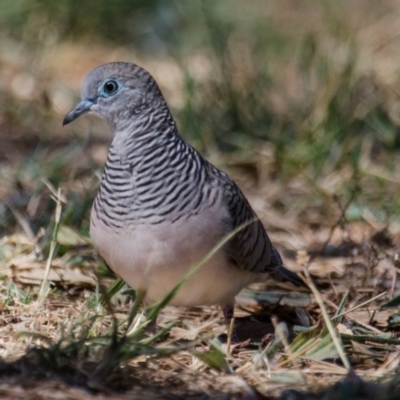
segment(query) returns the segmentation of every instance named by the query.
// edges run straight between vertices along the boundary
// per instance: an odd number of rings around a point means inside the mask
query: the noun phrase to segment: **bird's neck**
[[[130,118],[129,122],[115,128],[109,155],[121,165],[129,166],[133,170],[140,171],[144,165],[153,165],[159,167],[162,165],[172,173],[177,170],[172,166],[176,164],[176,155],[188,162],[194,158],[201,157],[198,153],[181,138],[178,133],[176,124],[167,107],[160,108],[156,111],[143,114]]]

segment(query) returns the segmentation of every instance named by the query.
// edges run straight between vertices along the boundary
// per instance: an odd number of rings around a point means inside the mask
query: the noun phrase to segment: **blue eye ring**
[[[119,90],[121,86],[118,81],[117,81],[113,79],[109,79],[103,83],[101,87],[101,95],[104,97],[108,97],[114,95]]]

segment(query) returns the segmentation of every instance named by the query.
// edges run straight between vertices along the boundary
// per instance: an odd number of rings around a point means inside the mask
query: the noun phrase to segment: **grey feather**
[[[113,132],[113,137],[98,194],[93,205],[91,223],[91,234],[95,245],[112,269],[135,288],[144,287],[152,300],[156,300],[181,278],[191,265],[200,262],[216,244],[234,229],[243,227],[219,253],[196,275],[196,279],[187,283],[187,288],[177,295],[176,304],[194,305],[214,303],[231,304],[236,293],[248,283],[270,276],[302,285],[297,275],[284,268],[280,255],[272,245],[263,225],[242,192],[228,175],[208,162],[192,147],[181,138],[167,105],[155,81],[148,72],[135,64],[125,63],[109,63],[94,69],[86,78],[81,92],[82,100],[64,119],[64,125],[88,111],[97,113],[108,122]]]

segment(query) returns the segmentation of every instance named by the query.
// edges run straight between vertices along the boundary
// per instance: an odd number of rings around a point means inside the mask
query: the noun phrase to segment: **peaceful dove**
[[[94,245],[112,270],[136,290],[145,290],[145,301],[149,303],[161,300],[183,277],[190,269],[197,265],[228,235],[237,228],[242,228],[187,280],[169,303],[174,305],[189,306],[220,304],[228,321],[232,318],[235,295],[248,284],[273,278],[303,285],[298,276],[284,267],[278,251],[273,247],[265,229],[242,192],[230,177],[207,161],[179,135],[176,124],[156,82],[146,70],[132,63],[112,62],[95,68],[85,78],[81,92],[82,101],[65,116],[64,126],[89,111],[97,114],[107,121],[113,133],[112,141],[98,193],[92,208],[90,234]]]

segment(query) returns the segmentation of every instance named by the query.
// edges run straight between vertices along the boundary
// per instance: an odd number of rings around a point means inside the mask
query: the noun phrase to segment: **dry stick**
[[[380,330],[375,327],[361,321],[355,318],[356,317],[347,316],[348,319],[355,322],[359,325],[374,332],[379,334],[383,334],[384,332]],[[338,306],[327,298],[325,297],[324,301],[330,306],[335,309],[337,310],[338,308]],[[336,318],[337,317],[333,316],[332,319]]]
[[[280,325],[279,327],[278,321],[276,316],[272,316],[271,319],[272,324],[273,324],[276,335],[278,336],[282,343],[284,347],[285,351],[288,355],[288,358],[292,361],[295,366],[300,367],[300,365],[299,361],[295,355],[292,352],[289,345],[287,338],[284,333]]]
[[[14,208],[14,206],[5,199],[2,200],[11,211],[20,225],[24,231],[24,232],[33,243],[35,254],[41,258],[43,258],[43,255],[41,250],[38,244],[37,245],[38,240],[34,233],[33,232],[29,224],[29,222],[18,210]]]
[[[52,238],[50,243],[50,247],[49,254],[47,260],[46,267],[42,283],[40,288],[39,295],[39,301],[43,301],[44,298],[47,293],[48,283],[48,278],[50,271],[51,266],[54,256],[55,250],[57,243],[58,230],[59,230],[61,215],[62,208],[62,204],[61,189],[59,188],[57,192],[56,204],[55,217],[55,223],[52,234]]]
[[[339,199],[337,199],[336,203],[338,204],[341,209],[341,213],[340,216],[335,223],[331,228],[329,234],[327,238],[321,247],[319,251],[320,254],[322,254],[324,250],[325,250],[332,238],[335,229],[340,225],[343,220],[345,220],[345,215],[347,210],[356,196],[357,191],[358,190],[354,189],[351,194],[350,198],[344,206],[345,207],[341,207],[341,205],[339,201]],[[310,257],[310,260],[314,259],[317,255],[315,253],[314,255]]]
[[[281,367],[299,358],[304,358],[308,360],[310,359],[302,356],[307,352],[307,351],[313,347],[322,340],[319,338],[312,342],[307,346],[301,350],[296,352],[291,355],[285,360],[279,363],[277,367]]]
[[[338,334],[336,329],[332,323],[324,304],[323,300],[320,294],[316,288],[306,267],[303,267],[303,271],[305,275],[305,279],[309,287],[313,293],[318,304],[320,308],[326,325],[333,342],[344,365],[348,370],[352,367],[351,366],[346,354],[343,348],[340,337]]]
[[[267,374],[269,380],[271,377],[271,371],[269,361],[267,356],[266,358],[266,354],[272,343],[272,340],[269,341],[269,342],[262,351],[259,357],[254,363],[254,367],[257,367],[260,363],[261,361],[265,361],[267,368]]]
[[[232,353],[230,351],[232,340],[232,335],[234,330],[235,318],[232,318],[229,325],[228,332],[227,348],[227,352],[228,354]]]
[[[286,352],[288,352],[289,355],[292,355],[290,350],[289,348],[289,344],[286,336],[285,335],[281,326],[279,326],[278,320],[276,316],[274,314],[271,318],[271,321],[274,327],[275,332],[278,337],[281,341],[283,345]]]
[[[400,355],[397,351],[397,353],[390,353],[387,357],[385,361],[378,367],[378,370],[383,370],[386,374],[388,370],[392,370],[396,367],[397,367],[400,361]],[[391,366],[390,365],[390,364],[395,364]]]
[[[67,200],[64,195],[63,196],[60,189],[56,189],[52,184],[47,178],[41,178],[42,183],[43,182],[55,199],[58,199],[55,201],[60,201],[63,203],[67,203]]]
[[[395,289],[397,280],[397,275],[398,275],[396,266],[394,264],[393,275],[390,291],[389,294],[390,299],[391,298],[395,297],[394,296]],[[396,262],[396,258],[394,261]],[[396,256],[398,256],[397,253]]]
[[[362,303],[339,314],[332,317],[331,318],[331,319],[335,319],[355,310],[377,299],[385,295],[386,295],[387,291],[385,291]]]
[[[333,364],[332,363],[321,360],[317,360],[313,359],[313,363],[319,364],[328,368],[332,371],[336,371],[338,372],[336,373],[346,374],[349,372],[344,368],[341,366]],[[307,359],[305,356],[304,359]],[[333,373],[335,372],[331,372]]]

